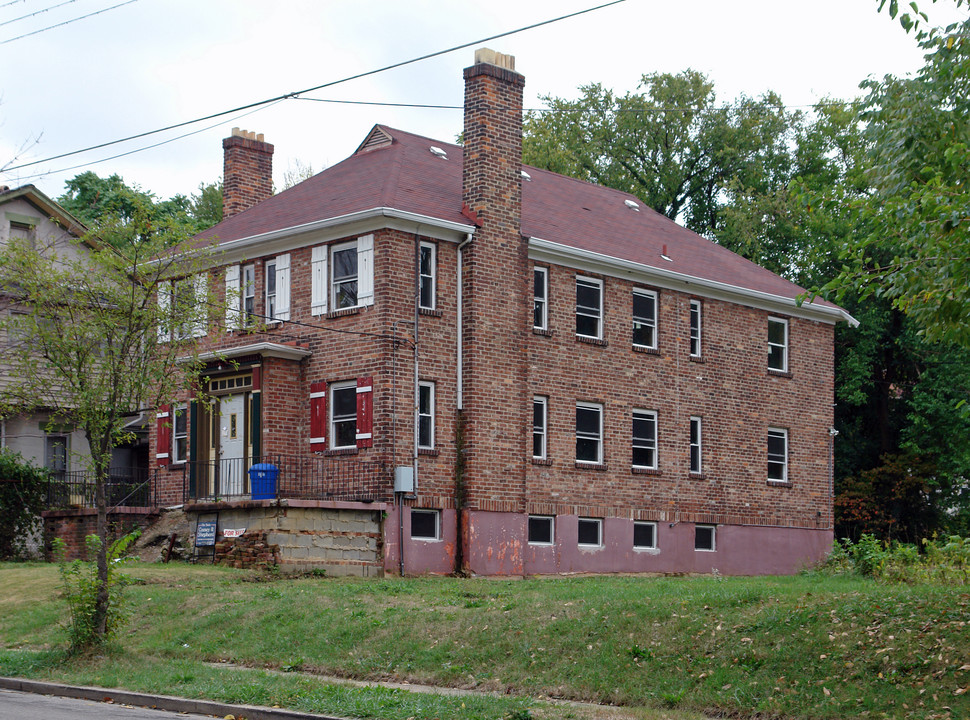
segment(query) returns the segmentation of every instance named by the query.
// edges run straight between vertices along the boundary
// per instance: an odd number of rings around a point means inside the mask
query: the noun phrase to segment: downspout
[[[465,240],[457,246],[457,267],[456,271],[457,293],[457,368],[457,410],[463,410],[463,291],[462,287],[463,279],[463,248],[472,241],[473,233],[468,233]]]
[[[461,574],[465,561],[464,534],[464,522],[463,517],[465,490],[464,483],[465,422],[463,402],[463,254],[463,248],[472,241],[474,234],[470,232],[457,248],[456,287],[456,406],[456,423],[457,427],[456,436],[455,484],[456,536],[455,572]]]

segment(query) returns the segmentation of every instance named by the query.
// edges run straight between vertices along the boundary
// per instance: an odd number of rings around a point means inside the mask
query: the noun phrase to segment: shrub
[[[106,642],[113,637],[128,615],[124,592],[129,581],[126,575],[119,572],[119,566],[125,562],[127,549],[140,536],[140,530],[136,530],[116,540],[109,546],[107,554],[108,580],[108,607],[104,635],[99,635],[95,626],[95,611],[99,584],[96,559],[101,546],[101,539],[96,535],[86,536],[87,561],[75,560],[69,563],[65,561],[66,549],[62,539],[56,537],[53,542],[55,557],[59,563],[60,583],[59,587],[69,606],[69,620],[68,631],[72,653]]]
[[[40,522],[40,513],[45,508],[47,473],[29,464],[17,453],[6,450],[0,450],[0,559],[24,557],[27,553],[27,539],[38,530]]]
[[[872,535],[864,534],[856,544],[847,539],[835,543],[833,549],[819,570],[833,574],[853,572],[887,582],[938,582],[963,585],[970,584],[970,539],[957,536],[949,536],[943,540],[931,539],[924,540],[922,550],[914,544],[900,543],[883,544]]]

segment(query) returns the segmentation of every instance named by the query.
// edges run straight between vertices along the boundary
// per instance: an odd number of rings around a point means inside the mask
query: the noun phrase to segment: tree
[[[91,171],[86,171],[65,182],[66,192],[57,200],[62,206],[91,228],[101,223],[116,222],[126,226],[138,220],[141,225],[141,232],[148,234],[158,231],[159,226],[164,225],[173,231],[170,237],[178,237],[183,233],[196,234],[220,221],[222,217],[222,183],[200,184],[198,194],[188,197],[178,194],[167,200],[158,201],[153,194],[142,190],[137,185],[129,186],[117,173],[103,179]]]
[[[310,178],[315,174],[312,163],[304,164],[301,160],[296,159],[293,164],[288,166],[283,176],[283,185],[282,190],[288,189]]]
[[[143,208],[136,207],[127,224],[116,221],[102,226],[72,249],[10,239],[0,254],[0,283],[16,307],[0,324],[9,340],[4,359],[11,367],[11,382],[4,390],[1,410],[17,413],[44,409],[60,422],[71,423],[83,430],[90,447],[100,548],[97,556],[98,588],[92,621],[96,638],[103,638],[109,610],[107,552],[109,545],[105,488],[113,449],[127,439],[125,425],[142,410],[171,399],[192,377],[193,363],[183,361],[194,354],[198,339],[206,331],[211,306],[205,273],[197,275],[206,260],[202,253],[174,254],[170,248],[186,235],[174,235],[170,228],[149,232]]]
[[[717,104],[713,85],[702,73],[690,70],[675,74],[656,73],[643,76],[639,91],[620,96],[598,84],[582,86],[579,100],[544,97],[551,111],[527,114],[522,148],[525,162],[637,195],[653,208],[705,236],[716,237],[725,220],[721,212],[731,192],[762,192],[789,179],[792,161],[789,150],[803,115],[785,110],[778,95],[769,92],[758,98],[742,97],[730,104]]]
[[[0,559],[26,556],[26,539],[37,530],[41,512],[44,508],[47,475],[45,471],[30,465],[20,455],[0,448]]]
[[[840,294],[856,293],[863,297],[883,297],[915,321],[928,340],[954,341],[970,348],[970,192],[970,20],[947,28],[918,31],[918,42],[927,52],[925,66],[912,78],[887,77],[862,83],[867,92],[862,114],[869,146],[871,195],[854,206],[860,225],[867,229],[844,248],[842,273],[825,287]],[[916,28],[918,20],[907,14],[899,18],[906,29]],[[890,13],[896,16],[896,1],[890,2]]]

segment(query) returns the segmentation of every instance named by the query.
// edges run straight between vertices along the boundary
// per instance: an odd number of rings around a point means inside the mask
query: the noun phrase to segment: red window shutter
[[[356,442],[358,448],[373,447],[373,396],[372,377],[362,377],[357,379],[357,423]]]
[[[160,466],[166,466],[170,464],[171,458],[172,405],[163,405],[158,408],[156,416],[156,463]]]
[[[311,382],[310,389],[310,452],[322,452],[326,450],[327,409],[326,400],[326,381]]]

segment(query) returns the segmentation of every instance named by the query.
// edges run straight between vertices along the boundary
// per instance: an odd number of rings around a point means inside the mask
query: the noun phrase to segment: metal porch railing
[[[148,470],[141,468],[111,469],[105,485],[105,495],[109,509],[117,507],[153,507],[157,505],[154,475]],[[94,471],[51,472],[47,486],[47,509],[78,508],[94,508],[96,480]]]

